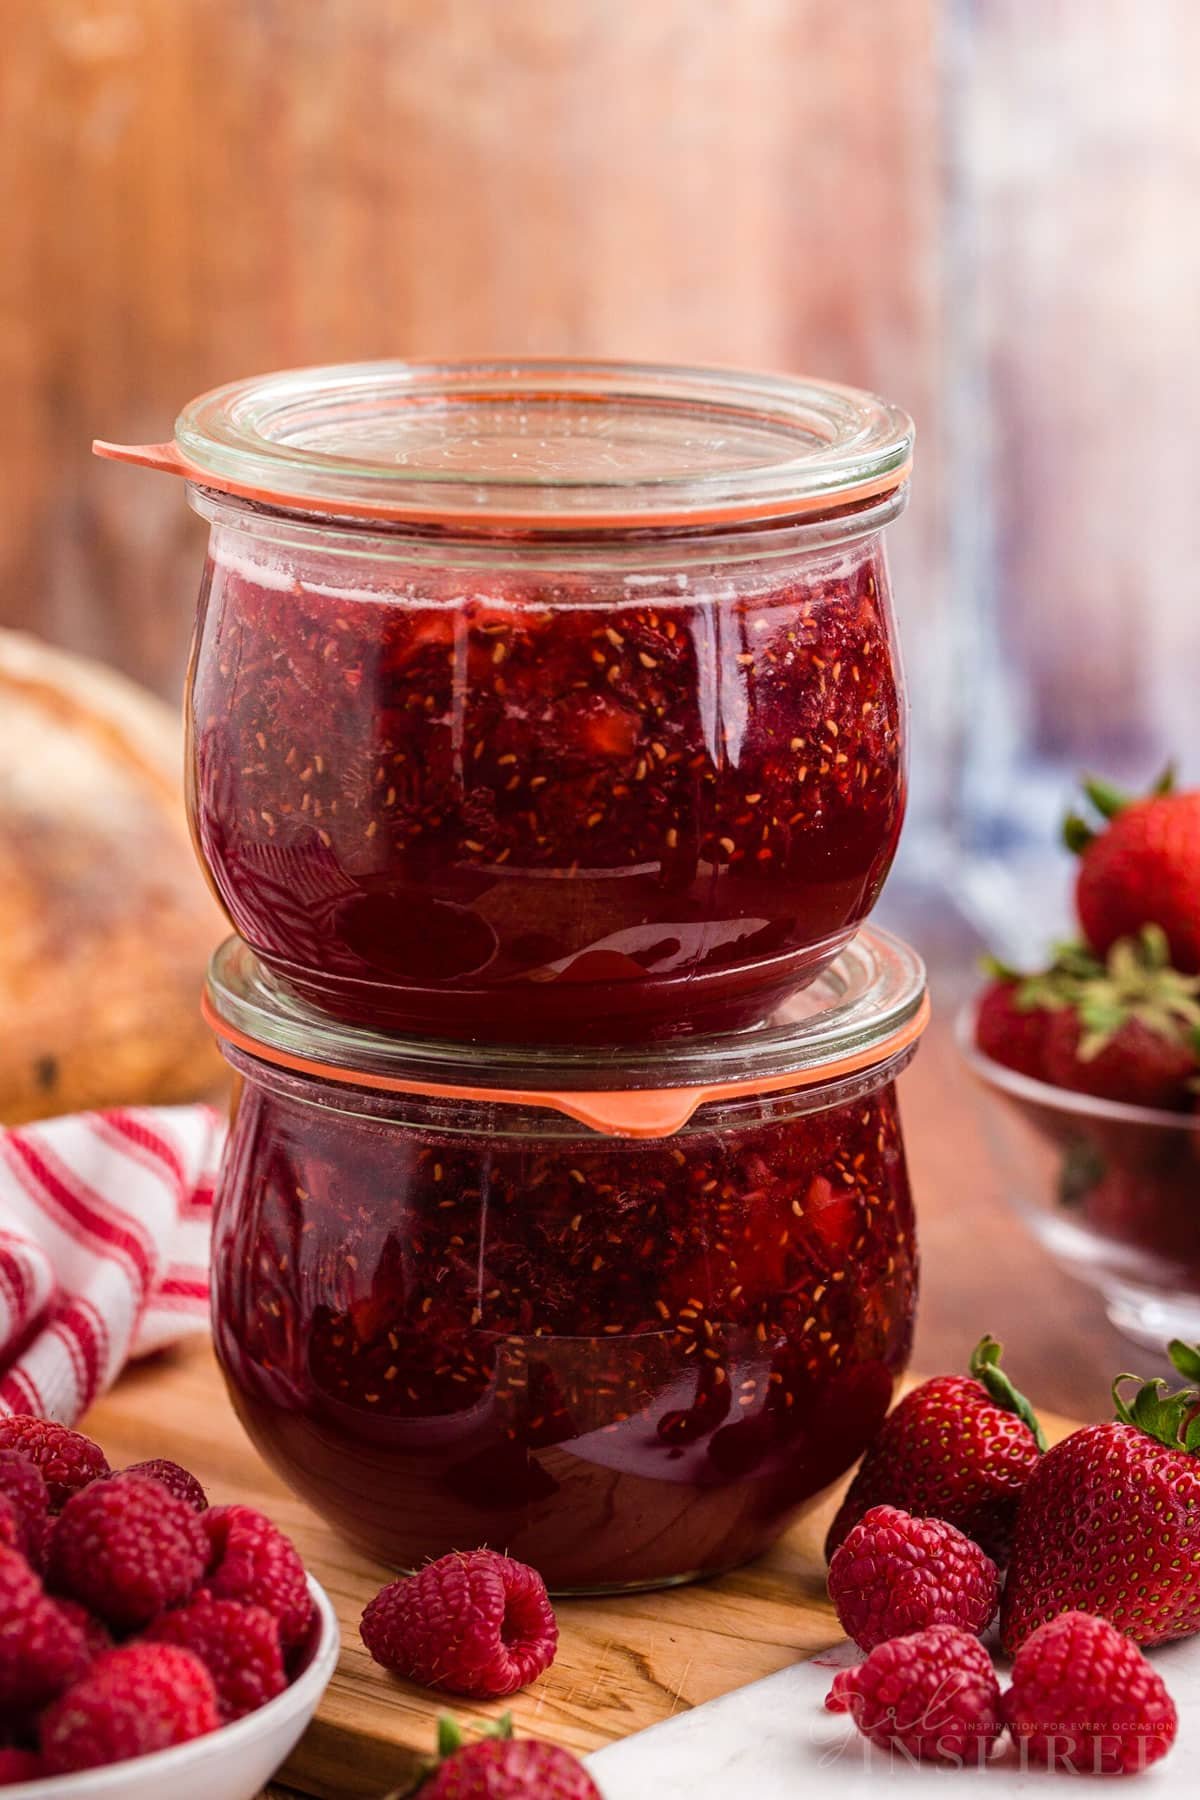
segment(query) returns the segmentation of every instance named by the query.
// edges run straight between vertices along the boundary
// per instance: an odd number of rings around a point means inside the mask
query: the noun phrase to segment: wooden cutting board
[[[438,1698],[385,1675],[363,1651],[357,1627],[363,1606],[392,1573],[346,1545],[267,1470],[236,1421],[208,1344],[199,1343],[133,1369],[84,1422],[117,1467],[155,1454],[174,1458],[198,1474],[214,1503],[240,1502],[264,1509],[294,1538],[309,1567],[330,1593],[341,1622],[343,1645],[338,1669],[312,1726],[278,1780],[319,1800],[376,1800],[412,1774],[419,1756],[432,1748],[437,1714],[450,1709],[467,1722],[512,1710],[519,1735],[538,1735],[583,1754],[769,1674],[836,1642],[842,1635],[825,1594],[825,1564],[819,1551],[833,1499],[793,1529],[767,1557],[714,1581],[649,1594],[555,1602],[562,1635],[554,1666],[533,1688],[503,1704],[481,1706]],[[1073,1427],[1042,1416],[1052,1439]]]

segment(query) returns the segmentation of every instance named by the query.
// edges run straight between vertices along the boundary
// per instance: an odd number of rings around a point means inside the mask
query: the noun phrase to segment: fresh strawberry
[[[1102,821],[1097,828],[1076,813],[1069,816],[1064,827],[1064,840],[1081,858],[1076,884],[1076,907],[1087,941],[1101,955],[1116,941],[1152,923],[1164,931],[1175,967],[1188,972],[1200,972],[1200,791],[1175,792],[1172,770],[1168,769],[1148,796],[1134,801],[1103,781],[1085,781],[1083,789]]]
[[[1045,1043],[1045,1077],[1052,1085],[1114,1101],[1158,1109],[1177,1109],[1191,1103],[1190,1083],[1200,1074],[1200,1063],[1190,1040],[1165,1034],[1136,1018],[1130,1018],[1095,1050],[1087,1052],[1088,1032],[1076,1014],[1065,1010],[1053,1017]]]
[[[1052,962],[1047,969],[1031,974],[1019,971],[990,954],[982,958],[982,966],[992,979],[976,1003],[975,1040],[980,1051],[992,1060],[1032,1078],[1046,1080],[1045,1060],[1047,1039],[1059,1012],[1073,1003],[1081,985],[1104,976],[1104,965],[1084,946],[1070,941],[1056,945]]]
[[[1134,937],[1114,942],[1104,963],[1083,946],[1059,945],[1052,965],[1039,974],[1021,976],[989,960],[995,979],[982,997],[976,1019],[976,1044],[993,1060],[1054,1085],[1108,1099],[1157,1108],[1181,1108],[1191,1103],[1192,1085],[1200,1074],[1200,977],[1185,975],[1171,965],[1168,941],[1160,927],[1147,924]]]
[[[978,1001],[975,1025],[975,1038],[978,1048],[987,1056],[1004,1066],[1035,1079],[1043,1079],[1045,1039],[1053,1018],[1050,1009],[1022,999],[1022,980],[1007,971],[997,973]]]
[[[1200,978],[1184,976],[1170,966],[1168,942],[1160,927],[1144,926],[1136,938],[1118,940],[1109,951],[1106,966],[1096,974],[1074,971],[1053,975],[1026,985],[1058,997],[1043,1044],[1044,1077],[1054,1085],[1120,1102],[1160,1108],[1184,1107],[1192,1100],[1191,1084],[1200,1072]]]
[[[892,1505],[915,1516],[944,1519],[975,1540],[998,1565],[1003,1566],[1021,1492],[1046,1444],[1035,1414],[999,1366],[1002,1347],[994,1338],[984,1337],[971,1357],[969,1377],[939,1376],[914,1388],[887,1417],[866,1455],[831,1526],[824,1549],[830,1559],[855,1524],[875,1505]]]
[[[1200,1395],[1194,1386],[1169,1394],[1162,1380],[1141,1384],[1131,1402],[1124,1401],[1120,1386],[1131,1377],[1119,1376],[1114,1386],[1116,1421],[1084,1427],[1048,1451],[1033,1471],[1022,1495],[1001,1615],[1001,1641],[1012,1654],[1039,1625],[1070,1610],[1100,1615],[1138,1644],[1151,1645],[1194,1634],[1200,1627]],[[1200,1350],[1174,1340],[1168,1349],[1175,1367],[1192,1382],[1200,1380]]]
[[[602,1800],[598,1789],[579,1760],[563,1748],[532,1739],[514,1740],[511,1715],[506,1714],[486,1726],[481,1738],[465,1746],[457,1723],[445,1715],[438,1720],[438,1756],[417,1779],[417,1784],[387,1798],[401,1800],[401,1795],[419,1795],[421,1800],[535,1800]]]
[[[1197,1178],[1191,1145],[1179,1147],[1176,1160],[1148,1160],[1145,1166],[1102,1168],[1084,1191],[1065,1203],[1075,1205],[1088,1228],[1116,1245],[1132,1249],[1144,1274],[1147,1257],[1171,1265],[1158,1279],[1194,1283],[1200,1266],[1200,1211],[1196,1206]],[[1178,1135],[1190,1139],[1195,1133],[1186,1130]]]

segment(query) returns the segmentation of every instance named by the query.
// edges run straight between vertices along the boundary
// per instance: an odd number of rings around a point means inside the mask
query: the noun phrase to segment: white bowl
[[[285,1760],[309,1724],[336,1666],[340,1645],[339,1629],[333,1606],[324,1590],[310,1574],[307,1582],[319,1619],[315,1646],[308,1664],[281,1694],[251,1714],[196,1739],[165,1750],[91,1770],[14,1784],[0,1790],[5,1800],[165,1800],[254,1800]]]

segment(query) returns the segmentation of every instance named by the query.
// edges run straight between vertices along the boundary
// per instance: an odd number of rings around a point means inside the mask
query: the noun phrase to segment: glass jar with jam
[[[906,416],[871,395],[829,384],[709,370],[537,361],[512,363],[380,364],[293,371],[214,390],[183,411],[172,445],[103,451],[180,472],[211,529],[188,685],[189,804],[197,848],[232,924],[281,983],[339,1017],[385,1030],[502,1042],[629,1042],[757,1025],[837,954],[872,908],[895,852],[905,800],[905,715],[882,534],[904,505],[913,431]]]
[[[292,1487],[349,1538],[395,1569],[485,1543],[534,1565],[559,1593],[654,1587],[716,1572],[756,1556],[856,1460],[878,1429],[909,1354],[918,1260],[895,1087],[926,1018],[921,962],[900,942],[867,927],[837,961],[757,1028],[726,1038],[697,1037],[629,1051],[465,1046],[350,1029],[311,1009],[234,939],[215,956],[205,1008],[239,1077],[237,1107],[216,1197],[213,1262],[215,1346],[237,1411],[256,1447]]]

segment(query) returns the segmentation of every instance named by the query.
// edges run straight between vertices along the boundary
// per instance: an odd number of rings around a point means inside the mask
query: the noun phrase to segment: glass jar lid
[[[908,415],[864,390],[807,379],[720,369],[557,359],[374,363],[285,370],[224,386],[197,397],[179,415],[172,444],[127,447],[97,440],[97,454],[169,470],[203,486],[294,509],[475,528],[550,531],[706,526],[793,516],[857,503],[899,488],[911,465],[914,430]]]
[[[289,1070],[362,1088],[550,1108],[598,1132],[633,1137],[660,1137],[681,1129],[700,1105],[714,1100],[814,1086],[860,1071],[883,1070],[902,1061],[927,1024],[929,1010],[923,961],[905,942],[875,927],[864,927],[833,964],[759,1026],[735,1033],[616,1048],[503,1046],[385,1035],[342,1023],[308,1005],[275,980],[241,940],[230,937],[212,957],[204,997],[204,1013],[217,1035],[253,1056]]]

